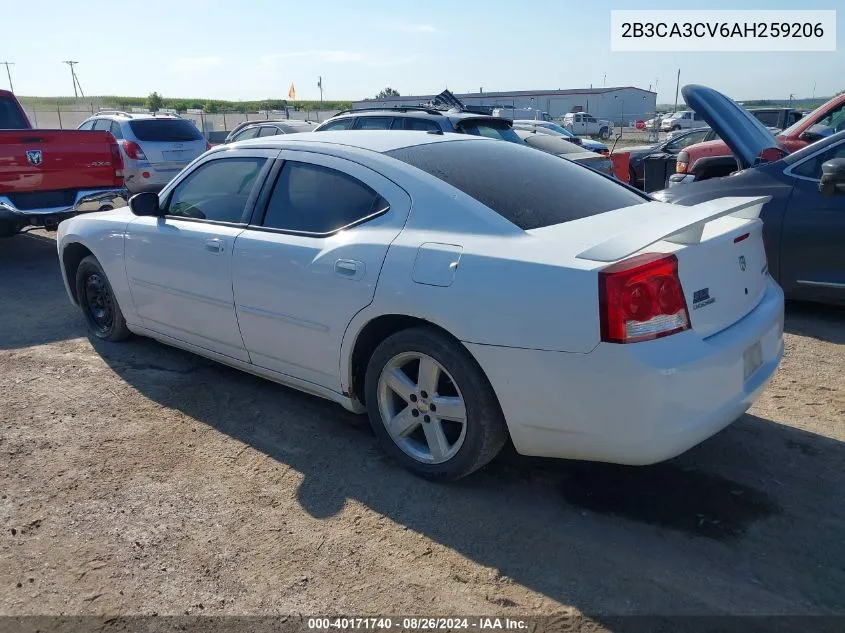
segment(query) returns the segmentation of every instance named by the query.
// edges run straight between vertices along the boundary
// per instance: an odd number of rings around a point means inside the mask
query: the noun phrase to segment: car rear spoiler
[[[629,256],[661,240],[686,245],[700,243],[705,225],[709,222],[725,215],[748,220],[758,219],[764,204],[771,200],[771,196],[755,197],[725,197],[686,207],[656,201],[624,208],[613,212],[615,233],[607,239],[578,254],[576,258],[604,262],[612,262]]]

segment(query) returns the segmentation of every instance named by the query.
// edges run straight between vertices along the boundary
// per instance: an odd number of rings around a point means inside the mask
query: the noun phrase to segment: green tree
[[[161,95],[156,92],[152,92],[148,97],[146,103],[147,107],[152,111],[157,111],[164,106],[164,100]]]
[[[397,97],[401,96],[398,91],[388,86],[382,90],[376,95],[376,99],[383,99],[389,97]]]
[[[207,101],[203,107],[204,111],[207,113],[217,113],[219,109],[218,104],[212,101]]]

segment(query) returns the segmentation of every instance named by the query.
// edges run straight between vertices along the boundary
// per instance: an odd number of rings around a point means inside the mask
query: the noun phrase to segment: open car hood
[[[742,169],[770,160],[775,160],[785,155],[774,135],[756,118],[729,98],[715,90],[701,85],[690,84],[682,87],[682,94],[687,104],[705,119],[710,126],[730,148],[740,163]]]

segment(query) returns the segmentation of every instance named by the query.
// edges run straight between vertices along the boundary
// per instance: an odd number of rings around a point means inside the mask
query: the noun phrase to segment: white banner
[[[836,10],[612,10],[611,15],[611,50],[615,52],[767,52],[836,51]]]

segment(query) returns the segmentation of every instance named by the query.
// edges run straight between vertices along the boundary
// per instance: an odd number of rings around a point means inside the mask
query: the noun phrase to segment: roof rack
[[[433,114],[442,115],[444,111],[433,108],[424,106],[385,106],[381,107],[372,107],[348,109],[336,113],[332,118],[345,114],[372,111],[397,111],[401,112],[412,111],[418,111]]]
[[[96,112],[96,115],[112,115],[125,116],[131,118],[132,114],[124,111],[109,109],[101,109]]]

